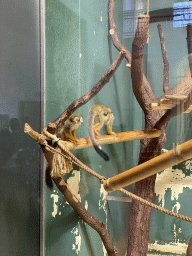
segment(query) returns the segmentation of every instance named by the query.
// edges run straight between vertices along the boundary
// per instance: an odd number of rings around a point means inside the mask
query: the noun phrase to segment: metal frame
[[[46,64],[45,43],[45,30],[46,32],[45,25],[45,0],[39,0],[39,27],[40,59],[40,74],[41,96],[41,131],[45,126],[46,122],[45,118],[46,98],[46,74],[45,72],[46,68]],[[44,249],[45,247],[45,179],[45,175],[46,161],[42,152],[41,150],[40,176],[40,255],[43,256],[45,255]]]

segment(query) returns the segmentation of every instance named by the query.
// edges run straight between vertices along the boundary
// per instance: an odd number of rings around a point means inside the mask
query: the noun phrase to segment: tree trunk
[[[127,251],[127,256],[131,256],[132,255],[136,256],[147,255],[150,226],[151,212],[152,208],[145,205],[141,203],[136,200],[133,200],[132,203],[130,216],[129,227],[129,233]],[[139,160],[138,164],[141,164],[161,154],[162,148],[166,141],[166,136],[165,131],[166,125],[164,125],[161,130],[162,133],[160,137],[151,139],[147,139],[141,140],[141,146]],[[150,177],[135,183],[134,194],[135,194],[151,202],[153,202],[155,194],[154,192],[156,176],[155,174]],[[149,114],[146,119],[146,123],[145,128],[153,127],[158,119],[163,115],[158,112],[154,111]]]

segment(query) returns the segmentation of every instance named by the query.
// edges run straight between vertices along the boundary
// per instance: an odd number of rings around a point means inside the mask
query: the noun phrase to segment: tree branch
[[[79,215],[85,222],[95,230],[97,231],[100,236],[105,247],[109,256],[118,256],[118,250],[114,247],[104,223],[99,221],[88,212],[85,208],[75,196],[71,191],[68,185],[64,180],[65,179],[58,177],[60,178],[53,178],[54,181],[58,188],[65,197],[68,202]]]
[[[144,45],[148,35],[149,17],[148,15],[140,15],[138,19],[138,23],[136,31],[134,40],[132,46],[132,61],[131,74],[133,90],[135,96],[137,100],[144,112],[146,114],[151,111],[150,106],[152,102],[156,101],[156,98],[149,83],[143,73],[143,51]]]
[[[57,128],[61,126],[70,115],[78,108],[82,106],[88,102],[90,100],[103,88],[105,84],[109,82],[110,79],[115,72],[118,67],[122,61],[124,57],[125,52],[123,51],[121,51],[114,62],[112,64],[108,70],[101,78],[94,87],[85,94],[80,98],[71,103],[67,109],[53,122],[48,124],[48,131],[53,134],[55,133]]]
[[[118,256],[118,250],[114,247],[104,223],[99,221],[89,213],[71,191],[68,185],[64,180],[62,177],[58,177],[52,176],[52,178],[57,186],[58,188],[65,197],[68,202],[84,221],[90,226],[97,231],[100,236],[109,256]],[[24,132],[27,133],[38,142],[41,146],[44,154],[48,163],[50,170],[53,166],[52,162],[53,160],[54,149],[50,151],[51,150],[47,150],[46,146],[47,144],[45,135],[40,134],[32,129],[28,124],[25,124]]]
[[[188,54],[188,58],[189,64],[191,75],[192,77],[192,24],[187,24],[187,38]]]
[[[161,46],[162,55],[163,59],[164,67],[164,73],[163,88],[165,94],[169,89],[169,64],[168,59],[166,53],[165,43],[163,34],[162,29],[160,24],[157,25],[157,26],[159,34]]]
[[[125,51],[125,57],[130,65],[131,68],[131,54],[125,46],[119,41],[117,34],[115,21],[114,17],[115,5],[115,0],[110,0],[109,3],[109,15],[108,13],[109,21],[109,32],[111,36],[114,46],[116,47],[118,51]]]

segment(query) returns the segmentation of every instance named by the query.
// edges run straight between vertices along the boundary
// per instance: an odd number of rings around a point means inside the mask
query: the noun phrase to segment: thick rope
[[[70,160],[77,165],[89,173],[97,178],[101,181],[106,179],[105,177],[100,175],[87,166],[78,159],[69,151],[67,147],[67,143],[61,140],[57,140],[59,139],[55,136],[51,134],[50,134],[44,129],[43,133],[50,139],[51,139],[57,142],[58,146],[63,150],[64,154],[48,145],[47,144],[47,149],[51,151],[53,153],[57,153],[61,155],[69,160]],[[49,136],[50,135],[52,136]]]
[[[67,148],[67,143],[64,143],[64,141],[58,140],[59,139],[55,136],[49,133],[45,130],[43,132],[48,138],[53,140],[57,142],[58,146],[63,150],[64,154],[57,150],[53,148],[47,144],[46,147],[49,150],[53,153],[56,154],[56,153],[61,155],[74,163],[92,175],[99,179],[101,184],[103,184],[106,179],[104,176],[102,176],[84,164],[71,153]],[[125,195],[142,203],[147,205],[152,208],[164,213],[182,220],[184,220],[192,223],[192,218],[182,215],[166,209],[162,207],[148,201],[126,190],[122,188],[119,188],[121,189],[116,190],[121,192]]]

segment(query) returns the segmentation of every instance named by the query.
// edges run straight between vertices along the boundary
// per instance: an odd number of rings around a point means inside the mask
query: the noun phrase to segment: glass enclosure
[[[91,1],[46,0],[46,78],[47,84],[46,105],[46,116],[47,124],[55,119],[75,100],[79,98],[94,86],[105,73],[118,55],[118,50],[114,47],[108,31],[108,7],[109,1]],[[156,96],[160,97],[163,93],[163,63],[159,36],[158,35],[157,24],[161,23],[164,36],[167,54],[169,61],[170,88],[174,87],[186,73],[188,69],[188,53],[186,37],[186,23],[182,20],[190,18],[190,14],[184,18],[182,8],[185,13],[186,3],[181,1],[149,1],[149,14],[151,18],[149,26],[150,38],[144,49],[144,72],[151,85]],[[105,249],[98,234],[79,219],[79,217],[67,202],[55,185],[53,189],[46,188],[45,250],[45,255],[86,255],[106,255]],[[65,180],[70,184],[73,191],[81,202],[92,215],[105,223],[115,246],[119,249],[119,255],[124,255],[127,245],[129,217],[131,205],[130,200],[122,200],[123,195],[118,192],[107,195],[100,183],[96,179],[75,166],[73,171],[65,176]],[[144,115],[133,94],[130,69],[126,66],[127,61],[123,60],[115,74],[104,88],[90,101],[75,112],[83,115],[84,122],[76,133],[79,138],[88,136],[87,122],[89,109],[95,104],[102,104],[111,108],[115,115],[113,127],[114,132],[132,131],[144,129]],[[165,170],[158,174],[155,189],[155,203],[169,209],[183,214],[187,216],[191,216],[191,206],[187,199],[191,194],[191,162],[189,160],[178,165]],[[155,255],[185,255],[188,242],[192,233],[187,222],[179,220],[152,209],[148,255]],[[138,161],[140,146],[140,140],[101,146],[109,155],[111,160],[107,162],[103,161],[92,148],[77,150],[73,152],[80,160],[102,175],[108,178],[136,166]],[[147,1],[137,0],[126,0],[122,1],[116,1],[115,14],[116,27],[119,40],[131,51],[132,44],[137,24],[137,15],[147,11]],[[191,139],[191,113],[180,115],[171,119],[166,129],[167,141],[163,148],[163,153],[177,145]],[[126,189],[133,191],[133,184]]]
[[[50,122],[54,122],[69,105],[90,90],[108,70],[119,54],[119,50],[114,46],[109,29],[108,13],[109,1],[81,0],[68,0],[24,1],[2,0],[0,5],[1,35],[1,83],[0,120],[1,162],[0,166],[1,180],[1,222],[0,249],[3,255],[37,255],[52,256],[75,255],[88,256],[93,255],[102,256],[108,254],[97,232],[84,222],[74,210],[54,183],[52,188],[45,184],[45,162],[39,145],[28,135],[24,131],[24,124],[28,122],[34,130],[40,133]],[[143,62],[143,71],[156,97],[160,97],[164,94],[163,87],[164,67],[157,25],[161,23],[169,66],[169,88],[171,89],[182,80],[189,68],[186,25],[191,21],[191,1],[116,0],[114,14],[118,39],[131,53],[139,15],[149,11],[150,18],[149,27],[149,35],[144,47]],[[129,231],[132,199],[117,191],[108,193],[97,179],[73,163],[73,170],[65,175],[64,179],[81,204],[97,219],[105,223],[113,244],[119,251],[119,255],[125,255]],[[131,70],[125,57],[112,77],[99,93],[75,112],[82,115],[84,121],[77,131],[77,138],[89,137],[87,124],[90,109],[95,104],[106,105],[114,113],[113,132],[118,133],[145,129],[146,117],[135,96],[133,91]],[[191,198],[192,190],[191,159],[158,172],[156,179],[154,203],[169,210],[191,217]],[[192,233],[190,223],[152,209],[147,255],[186,255],[187,246]],[[110,161],[106,162],[98,155],[93,147],[73,150],[72,153],[82,162],[107,179],[137,166],[140,153],[140,139],[102,145],[102,149],[109,155]],[[191,112],[172,117],[166,128],[166,141],[161,151],[166,152],[187,141],[192,139],[190,128],[192,119]],[[132,184],[124,188],[133,192],[136,185]],[[105,127],[100,130],[101,135],[108,134]]]

